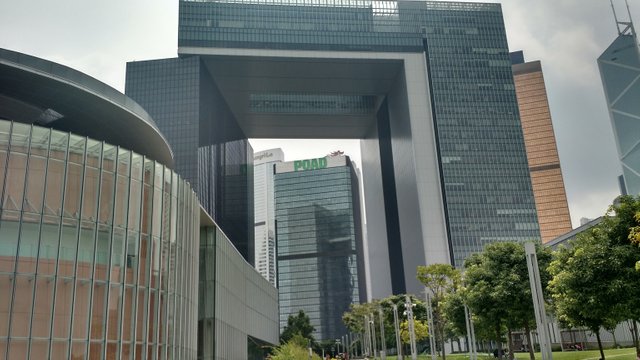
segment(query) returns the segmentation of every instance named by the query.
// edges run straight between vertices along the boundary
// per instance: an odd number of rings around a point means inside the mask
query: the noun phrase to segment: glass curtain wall
[[[73,134],[24,124],[0,120],[0,295],[0,357],[11,359],[135,359],[167,358],[196,359],[199,212],[199,205],[190,186],[164,165],[122,148]]]

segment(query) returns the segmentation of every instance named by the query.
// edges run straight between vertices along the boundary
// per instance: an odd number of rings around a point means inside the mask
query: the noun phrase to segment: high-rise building
[[[167,139],[175,155],[176,169],[195,189],[200,201],[209,214],[219,225],[245,259],[253,264],[253,184],[252,167],[253,151],[245,135],[233,119],[231,112],[197,57],[127,63],[125,93],[144,108],[154,118],[159,129]]]
[[[417,265],[448,262],[461,267],[465,258],[490,242],[538,240],[540,236],[500,4],[445,2],[366,0],[329,0],[318,3],[304,3],[294,0],[259,2],[248,0],[209,1],[181,0],[179,4],[178,58],[130,63],[127,70],[127,93],[149,110],[171,142],[175,139],[176,162],[186,161],[197,147],[212,143],[207,136],[243,143],[245,138],[342,138],[361,139],[362,166],[367,220],[369,277],[372,281],[371,298],[381,298],[391,293],[420,292],[423,288],[414,275]],[[209,176],[212,182],[200,193],[219,188],[219,176]],[[193,172],[187,179],[203,172],[192,164],[183,169]],[[229,234],[233,242],[243,244],[247,239]],[[243,151],[229,153],[244,160]],[[167,115],[155,114],[158,108],[165,108]],[[227,202],[209,208],[213,213]],[[216,191],[216,199],[227,195]]]
[[[284,161],[284,154],[282,150],[278,148],[258,152],[254,154],[254,200],[255,242],[254,246],[255,252],[255,267],[262,276],[275,286],[277,281],[276,274],[275,217],[274,200],[274,164]]]
[[[542,69],[540,61],[525,62],[522,51],[511,53],[514,80],[530,173],[537,212],[542,242],[546,243],[572,230],[572,226],[552,121],[546,91]]]
[[[636,80],[640,74],[640,53],[637,36],[632,22],[619,21],[616,15],[616,22],[618,26],[618,36],[604,52],[598,57],[598,64],[608,107],[610,119],[616,141],[619,158],[622,167],[621,192],[630,195],[640,195],[640,83]]]
[[[287,323],[288,317],[302,310],[308,315],[315,329],[314,337],[319,340],[333,340],[347,333],[341,317],[352,303],[366,302],[362,261],[362,241],[358,181],[348,156],[336,156],[279,163],[275,164],[275,195],[277,256],[278,262],[278,283],[281,330]]]

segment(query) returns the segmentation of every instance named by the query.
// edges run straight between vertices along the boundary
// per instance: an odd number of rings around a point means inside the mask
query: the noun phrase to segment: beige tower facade
[[[568,205],[553,128],[540,61],[513,63],[513,72],[522,126],[538,218],[542,242],[545,243],[572,230],[571,220]]]

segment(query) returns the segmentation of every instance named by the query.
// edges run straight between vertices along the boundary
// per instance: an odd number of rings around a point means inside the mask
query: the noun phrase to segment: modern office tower
[[[366,302],[362,262],[362,243],[358,181],[348,156],[337,156],[280,163],[275,164],[275,188],[276,234],[278,269],[278,284],[281,331],[287,323],[288,317],[302,310],[308,315],[315,329],[314,338],[318,340],[334,340],[348,333],[342,321],[342,316],[352,303]]]
[[[158,127],[173,149],[176,162],[176,172],[185,178],[194,188],[202,205],[228,236],[245,259],[253,264],[253,184],[252,167],[253,151],[243,132],[237,125],[231,112],[198,58],[192,57],[127,63],[125,93],[144,108],[154,119]]]
[[[103,83],[65,66],[0,48],[0,359],[129,359],[134,358],[214,359],[243,359],[260,344],[278,342],[277,290],[265,280],[238,254],[224,234],[202,208],[190,184],[173,171],[173,154],[151,117],[135,102]]]
[[[572,230],[572,226],[552,121],[546,91],[542,69],[540,61],[524,62],[524,57],[522,51],[511,53],[514,79],[529,168],[542,242],[546,243]]]
[[[361,139],[362,166],[367,220],[369,272],[372,283],[372,299],[395,293],[420,293],[423,288],[414,275],[418,265],[447,262],[462,267],[464,259],[490,242],[537,240],[540,236],[500,4],[410,1],[330,0],[320,2],[285,0],[258,2],[250,0],[207,1],[181,0],[179,6],[178,58],[128,64],[127,93],[149,110],[172,142],[171,131],[186,131],[210,122],[215,129],[228,127],[235,142],[245,138],[340,138]],[[154,106],[165,106],[170,115],[163,120],[155,113]],[[183,159],[180,150],[176,149],[177,164]]]
[[[254,216],[255,226],[254,230],[255,238],[255,267],[262,276],[275,286],[277,281],[276,276],[275,216],[274,205],[274,164],[284,161],[284,154],[282,150],[278,148],[255,153],[253,161],[254,165]]]
[[[637,36],[632,22],[619,21],[616,15],[616,21],[618,28],[618,36],[598,59],[598,64],[605,94],[622,169],[623,180],[619,183],[624,188],[622,192],[631,195],[640,195],[640,83],[636,80],[640,74],[640,53]]]

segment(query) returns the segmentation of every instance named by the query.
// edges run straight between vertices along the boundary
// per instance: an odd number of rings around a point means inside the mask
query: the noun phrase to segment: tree
[[[414,331],[416,342],[417,343],[424,340],[428,338],[429,334],[428,333],[428,326],[426,321],[414,319]],[[404,320],[399,324],[401,341],[405,344],[410,344],[410,334],[408,320]]]
[[[290,360],[309,359],[308,339],[304,337],[298,333],[297,333],[292,336],[290,340],[277,348],[275,350],[270,359],[277,360]],[[320,356],[314,353],[312,353],[311,359],[316,360],[321,360]]]
[[[621,321],[629,319],[633,320],[632,333],[634,337],[634,343],[638,357],[640,357],[640,341],[636,322],[640,321],[640,306],[636,305],[640,294],[640,242],[640,197],[626,196],[619,196],[609,208],[598,228],[605,233],[610,242],[609,246],[615,247],[621,263],[621,275],[624,279],[622,283],[626,288],[622,300],[624,308]]]
[[[618,323],[623,316],[625,305],[618,299],[624,299],[626,288],[622,274],[624,260],[619,247],[612,246],[606,232],[602,228],[596,227],[578,235],[577,239],[571,242],[571,248],[561,248],[554,253],[554,258],[549,268],[553,277],[549,284],[556,314],[561,323],[574,327],[579,326],[585,326],[596,335],[601,355],[601,359],[605,359],[599,332],[600,328],[614,323]]]
[[[364,315],[372,315],[377,336],[379,337],[379,309],[382,308],[383,312],[383,323],[385,330],[385,342],[388,349],[396,347],[395,329],[393,311],[393,305],[396,305],[398,309],[399,323],[401,323],[405,317],[404,312],[405,294],[399,294],[390,296],[386,298],[363,304],[352,304],[349,311],[343,314],[343,322],[350,332],[362,334],[364,329]],[[416,305],[413,309],[414,318],[418,320],[427,320],[425,303],[413,295],[409,295],[412,303]]]
[[[442,307],[446,295],[455,291],[459,284],[460,280],[460,272],[449,264],[434,264],[426,266],[417,266],[417,278],[432,294],[431,304],[432,308],[434,332],[437,346],[441,352],[443,360],[447,359],[444,350],[446,321]]]
[[[280,339],[282,343],[286,343],[294,337],[294,335],[298,334],[314,343],[315,341],[312,334],[315,330],[313,326],[311,325],[309,317],[305,314],[303,310],[300,310],[297,315],[291,315],[288,317],[287,324],[284,328]]]
[[[512,329],[524,328],[528,337],[531,324],[535,323],[535,316],[523,243],[509,242],[501,242],[487,245],[482,253],[472,255],[465,263],[465,284],[464,295],[466,302],[476,316],[486,324],[492,324],[494,333],[493,338],[498,344],[498,348],[501,349],[502,336],[506,330],[508,334],[509,356],[513,359]],[[544,286],[551,277],[546,270],[551,258],[551,254],[548,249],[536,247],[541,279]],[[530,349],[530,358],[534,359],[533,349]]]

